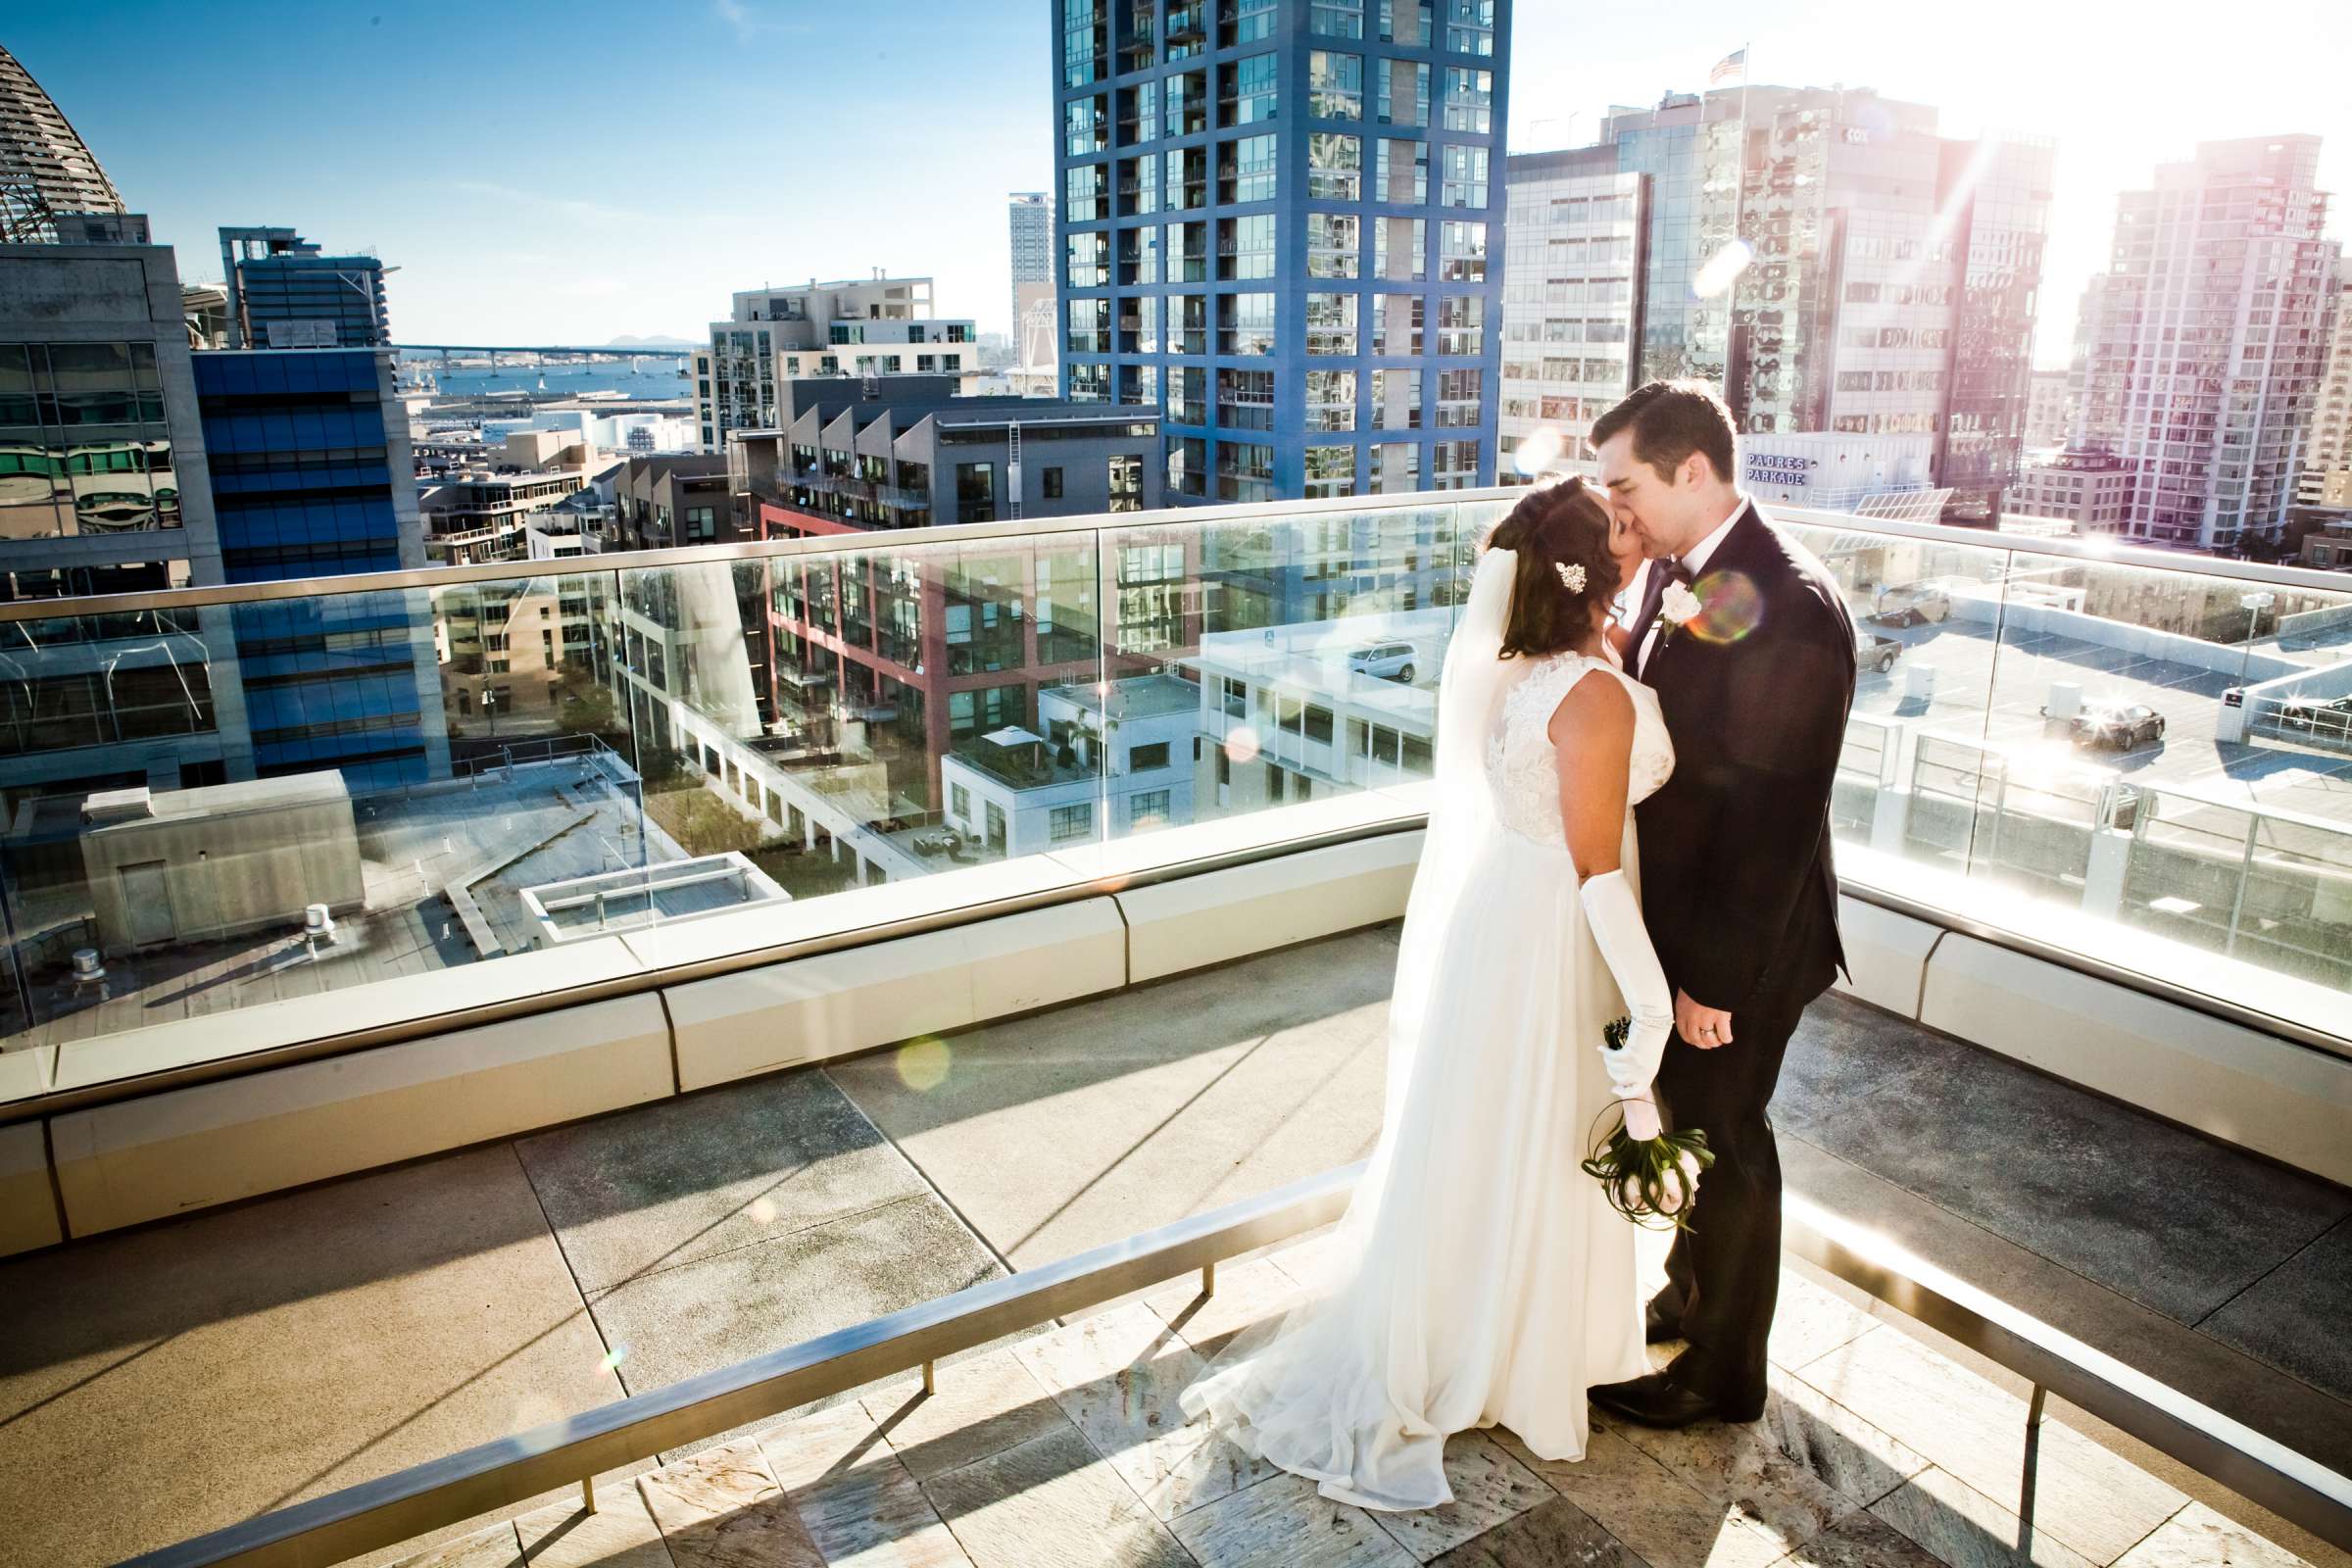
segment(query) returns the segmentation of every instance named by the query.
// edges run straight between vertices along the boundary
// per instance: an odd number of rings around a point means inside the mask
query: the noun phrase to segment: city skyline
[[[751,282],[926,270],[939,278],[940,310],[1001,332],[1007,274],[1004,192],[1051,186],[1054,151],[1048,17],[1029,0],[989,0],[950,11],[885,2],[868,36],[891,39],[890,12],[921,13],[923,47],[829,57],[827,79],[810,84],[790,72],[819,21],[807,5],[723,0],[664,17],[662,47],[615,54],[614,39],[645,36],[635,14],[596,4],[571,7],[524,52],[486,36],[478,53],[451,49],[470,16],[443,6],[315,14],[286,6],[223,11],[149,76],[124,58],[76,47],[92,27],[164,23],[154,4],[106,4],[16,24],[7,42],[63,108],[160,241],[179,246],[187,278],[205,281],[218,225],[294,220],[332,251],[373,250],[402,271],[390,281],[395,338],[411,341],[603,341],[626,335],[697,338],[719,301]],[[2104,266],[2116,196],[2206,139],[2289,133],[2323,136],[2320,187],[2352,188],[2352,106],[2327,88],[2328,48],[2277,48],[2279,37],[2324,41],[2345,29],[2322,4],[2283,0],[2261,8],[2265,24],[2199,38],[2195,78],[2161,29],[2103,30],[2100,22],[2002,0],[1931,38],[1854,6],[1693,4],[1672,29],[1623,0],[1573,15],[1530,6],[1514,29],[1509,148],[1523,152],[1591,142],[1606,108],[1701,88],[1712,61],[1745,44],[1756,84],[1855,85],[1937,108],[1950,136],[1990,129],[2055,137],[2057,190],[2034,360],[2063,364],[2082,281]],[[762,160],[760,183],[747,186],[739,157],[776,135],[757,100],[707,94],[709,58],[773,50],[807,124],[855,114],[858,133],[834,138],[824,160]],[[309,66],[272,86],[277,114],[344,125],[341,136],[271,137],[263,119],[235,142],[209,114],[210,83],[254,49],[292,47]],[[716,209],[732,217],[700,223],[690,251],[663,242],[678,215]],[[645,105],[696,104],[691,137]],[[795,217],[800,197],[826,220],[816,226]]]

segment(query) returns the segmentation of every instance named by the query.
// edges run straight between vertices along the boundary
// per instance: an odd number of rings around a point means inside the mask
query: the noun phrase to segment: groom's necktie
[[[1643,597],[1634,627],[1637,655],[1636,678],[1643,678],[1653,651],[1649,634],[1659,613],[1665,590],[1669,583],[1690,584],[1693,574],[1678,556],[1670,556],[1659,559],[1645,583]]]

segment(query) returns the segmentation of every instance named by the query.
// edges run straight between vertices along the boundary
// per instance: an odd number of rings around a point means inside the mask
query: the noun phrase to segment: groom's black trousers
[[[1753,1419],[1763,1411],[1766,1393],[1766,1345],[1777,1299],[1781,1255],[1782,1176],[1774,1135],[1767,1112],[1789,1038],[1818,987],[1804,993],[1761,996],[1732,1014],[1733,1043],[1703,1053],[1675,1036],[1668,1043],[1657,1079],[1673,1127],[1703,1129],[1716,1157],[1702,1178],[1688,1229],[1678,1234],[1668,1258],[1668,1284],[1655,1302],[1661,1315],[1681,1320],[1688,1347],[1669,1369],[1677,1383],[1713,1398],[1726,1419]]]

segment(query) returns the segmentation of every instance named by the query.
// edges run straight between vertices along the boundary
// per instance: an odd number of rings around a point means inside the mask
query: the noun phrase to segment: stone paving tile
[[[1556,1495],[1549,1486],[1505,1450],[1486,1432],[1455,1433],[1446,1444],[1443,1466],[1455,1500],[1435,1509],[1374,1512],[1374,1521],[1420,1561],[1427,1562]]]
[[[922,1179],[822,1071],[808,1069],[676,1099],[519,1140],[514,1145],[582,1289],[593,1292],[640,1274],[762,1242],[926,1191]]]
[[[1415,1559],[1375,1522],[1376,1514],[1321,1496],[1314,1483],[1287,1473],[1278,1474],[1193,1509],[1170,1523],[1179,1542],[1203,1568],[1412,1568]]]
[[[2039,1526],[2043,1509],[2036,1503],[2036,1529],[2027,1534],[2016,1514],[1940,1468],[1931,1467],[1871,1506],[1872,1513],[1953,1568],[2007,1568],[2022,1561],[2042,1568],[2086,1568],[2093,1561]]]
[[[2207,1568],[2226,1563],[2232,1568],[2310,1568],[2304,1559],[2227,1519],[2202,1503],[2193,1502],[2117,1561],[2114,1568]]]
[[[1279,1314],[1303,1298],[1302,1289],[1270,1258],[1262,1257],[1219,1268],[1214,1294],[1203,1297],[1199,1274],[1193,1274],[1145,1294],[1144,1302],[1204,1358],[1213,1358],[1237,1333]]]
[[[1858,1030],[1841,1056],[1900,1056],[1895,1090],[1861,1095],[1866,1114],[1825,1090],[1838,1112],[1809,1117],[1798,1109],[1808,1094],[1801,1070],[1775,1101],[1776,1116],[1815,1146],[1898,1184],[1952,1212],[2182,1323],[2198,1322],[2352,1211],[2352,1195],[2109,1100],[2068,1089],[1993,1054],[1860,1011],[1873,1028]],[[1835,1020],[1859,1004],[1840,1002],[1823,1017]]]
[[[627,1484],[597,1488],[598,1512],[584,1513],[577,1498],[521,1516],[514,1521],[523,1550],[523,1560],[533,1568],[672,1568],[672,1559],[637,1487]]]
[[[2314,1324],[2352,1299],[2352,1221],[2347,1219],[2202,1322],[2198,1331],[2252,1355],[2342,1400],[2352,1401],[2352,1336],[2342,1332],[2314,1332]],[[2345,1413],[2347,1431],[2352,1429],[2352,1408]]]
[[[1795,1549],[1777,1568],[1947,1568],[1940,1560],[1871,1512],[1861,1510]]]
[[[1009,1346],[963,1362],[942,1363],[935,1376],[936,1393],[923,1395],[919,1379],[901,1380],[862,1397],[861,1409],[899,1459],[917,1479],[927,1479],[1037,1438],[1068,1430],[1071,1424],[1049,1389],[1037,1379]]]
[[[1777,1307],[1768,1342],[1768,1358],[1772,1363],[1793,1371],[1868,1332],[1877,1323],[1872,1313],[1836,1293],[1787,1268],[1781,1273]]]
[[[644,1276],[590,1295],[590,1307],[608,1342],[623,1352],[617,1369],[631,1393],[664,1386],[952,1293],[1004,1271],[937,1198],[921,1197]]]
[[[1187,1422],[1178,1396],[1202,1373],[1203,1361],[1154,1312],[1131,1302],[1023,1343],[1013,1350],[1086,1438],[1159,1519],[1165,1520],[1272,1475],[1274,1467],[1250,1456],[1205,1422]]]
[[[912,1476],[893,1450],[860,1400],[853,1400],[762,1430],[757,1439],[775,1478],[789,1495],[828,1564],[856,1564],[859,1568],[960,1568],[967,1560]]]
[[[921,1488],[976,1568],[1195,1568],[1194,1560],[1075,1428],[1064,1428],[926,1480]]]
[[[1496,1442],[1652,1568],[1763,1568],[1786,1554],[1786,1544],[1740,1513],[1709,1498],[1609,1430],[1594,1430],[1583,1462],[1546,1461],[1536,1457],[1503,1429],[1496,1429]]]
[[[825,1568],[825,1561],[791,1502],[775,1481],[757,1443],[749,1440],[710,1448],[638,1478],[637,1484],[649,1513],[660,1530],[676,1568]]]
[[[1638,1556],[1565,1497],[1554,1496],[1434,1560],[1433,1568],[1649,1568]]]
[[[396,1568],[517,1568],[523,1562],[514,1525],[503,1522],[498,1526],[437,1546],[401,1560]]]
[[[1707,1422],[1670,1432],[1611,1420],[1608,1429],[1671,1472],[1730,1517],[1737,1517],[1775,1540],[1784,1552],[1801,1545],[1925,1468],[1927,1461],[1798,1381],[1775,1371],[1763,1421],[1738,1424]]]
[[[1806,1367],[1802,1379],[2001,1507],[2016,1508],[2022,1480],[2026,1403],[1892,1328],[1882,1326]],[[2110,1562],[2185,1503],[2185,1495],[2053,1419],[2042,1426],[2035,1513],[2039,1532],[2101,1563]]]

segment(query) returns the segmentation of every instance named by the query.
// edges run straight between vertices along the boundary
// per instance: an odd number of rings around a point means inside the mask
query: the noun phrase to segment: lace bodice
[[[1636,724],[1630,760],[1628,809],[1660,788],[1674,768],[1674,752],[1655,693],[1604,660],[1563,653],[1536,662],[1502,699],[1499,718],[1487,746],[1487,772],[1502,824],[1510,831],[1543,844],[1557,846],[1565,843],[1554,751],[1547,733],[1548,722],[1568,691],[1591,669],[1602,669],[1625,685],[1635,705]]]

